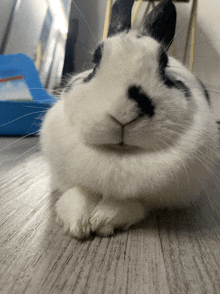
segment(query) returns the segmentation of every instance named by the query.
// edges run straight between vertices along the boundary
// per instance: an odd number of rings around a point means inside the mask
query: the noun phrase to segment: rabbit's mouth
[[[122,141],[118,144],[115,144],[119,146],[117,147],[123,147],[127,145]]]
[[[120,150],[131,148],[131,146],[127,145],[123,142],[121,142],[117,144],[109,144],[109,148],[110,147],[118,149],[122,149]]]
[[[109,144],[103,145],[103,147],[110,150],[125,151],[125,152],[128,151],[135,151],[140,150],[140,147],[135,146],[131,145],[129,145],[125,144],[122,140],[120,143],[116,144]]]

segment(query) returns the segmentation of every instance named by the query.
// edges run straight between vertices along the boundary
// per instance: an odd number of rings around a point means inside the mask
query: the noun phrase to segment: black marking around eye
[[[198,78],[197,79],[201,86],[205,97],[210,107],[211,104],[210,97],[208,92],[205,86],[202,81]]]
[[[167,87],[171,88],[175,88],[183,92],[186,98],[190,98],[191,96],[191,92],[190,90],[182,81],[174,79],[169,77],[166,72],[166,68],[168,67],[168,57],[166,53],[163,48],[164,47],[160,47],[158,53],[158,61],[159,65],[158,66],[158,70],[160,78],[164,83]]]
[[[165,73],[165,69],[168,65],[168,57],[165,51],[164,51],[163,47],[160,47],[159,50],[158,55],[159,69],[159,73],[162,79],[164,80],[166,76]]]
[[[139,107],[141,112],[140,115],[145,115],[145,114],[151,117],[154,115],[154,105],[152,104],[152,100],[143,92],[141,87],[139,86],[134,86],[136,85],[132,86],[128,89],[128,98],[134,100],[136,103],[137,101],[138,107]]]
[[[190,98],[191,97],[191,93],[189,89],[183,82],[179,80],[175,80],[174,83],[175,85],[173,86],[179,90],[181,90],[184,94],[186,98]]]
[[[102,53],[104,45],[102,42],[97,48],[94,53],[93,58],[93,62],[97,65],[99,65],[100,62],[102,57]]]
[[[84,79],[84,83],[88,83],[91,79],[95,77],[96,73],[101,61],[102,57],[102,53],[104,45],[102,42],[97,48],[94,53],[93,57],[93,61],[95,64],[95,66],[92,72]]]
[[[83,83],[88,83],[95,75],[93,72],[93,70],[83,81],[85,82]]]
[[[67,86],[65,88],[64,92],[67,93],[71,90],[75,83],[80,80],[84,80],[82,79],[84,78],[81,77],[77,78],[71,82],[67,84]]]

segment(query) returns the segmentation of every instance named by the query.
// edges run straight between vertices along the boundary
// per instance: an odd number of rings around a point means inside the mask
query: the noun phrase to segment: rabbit
[[[218,129],[211,110],[209,95],[202,82],[178,61],[171,57],[167,53],[175,35],[176,11],[174,4],[169,0],[161,1],[148,15],[141,31],[131,30],[131,10],[135,0],[117,0],[114,4],[107,38],[100,43],[94,53],[94,68],[73,77],[61,97],[47,113],[43,121],[40,134],[42,149],[49,164],[51,175],[51,190],[60,190],[61,196],[55,206],[58,221],[63,224],[65,230],[78,239],[84,239],[95,233],[101,236],[111,236],[116,229],[126,229],[146,218],[152,209],[160,207],[181,207],[197,200],[204,181],[218,157]]]

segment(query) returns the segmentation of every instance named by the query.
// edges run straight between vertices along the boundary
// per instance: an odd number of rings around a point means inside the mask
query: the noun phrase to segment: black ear
[[[158,41],[162,44],[165,50],[169,50],[168,49],[172,42],[175,34],[176,20],[176,10],[174,5],[171,0],[163,0],[151,11],[147,17],[143,26],[143,29],[142,34],[145,35],[149,35]]]
[[[108,34],[108,37],[116,34],[125,30],[126,30],[130,29],[131,25],[131,12],[134,2],[134,0],[115,0],[117,1],[113,4],[111,18]]]

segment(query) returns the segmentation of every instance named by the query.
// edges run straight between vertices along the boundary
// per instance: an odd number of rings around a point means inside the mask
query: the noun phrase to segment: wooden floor
[[[60,226],[56,223],[53,207],[58,195],[50,195],[48,184],[49,175],[47,166],[38,148],[38,138],[28,138],[20,140],[19,138],[0,138],[0,257],[0,294],[7,294],[54,294],[58,293],[91,294],[152,294],[156,293],[165,294],[205,294],[220,293],[220,214],[219,179],[220,173],[216,172],[216,176],[208,181],[206,188],[206,193],[202,193],[200,201],[197,206],[193,206],[188,209],[153,213],[149,219],[127,232],[121,232],[110,238],[93,237],[89,240],[82,242],[76,240],[65,234]]]

